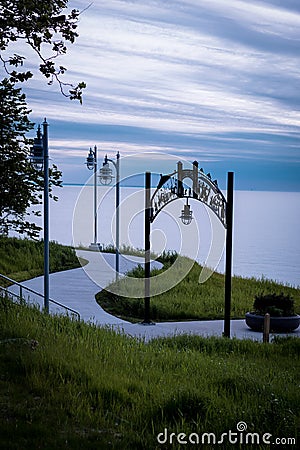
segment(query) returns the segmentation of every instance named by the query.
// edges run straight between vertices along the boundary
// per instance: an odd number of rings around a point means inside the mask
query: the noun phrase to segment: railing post
[[[23,303],[23,292],[22,285],[20,285],[19,288],[19,293],[20,303]]]

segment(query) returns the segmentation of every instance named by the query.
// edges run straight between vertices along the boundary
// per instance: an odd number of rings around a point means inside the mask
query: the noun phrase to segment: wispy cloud
[[[225,161],[237,158],[250,160],[299,161],[300,113],[300,68],[299,64],[300,42],[300,7],[297,1],[256,0],[251,2],[239,0],[199,0],[151,0],[144,2],[125,0],[96,1],[81,16],[79,28],[80,37],[63,62],[68,67],[67,78],[76,81],[85,80],[88,86],[82,107],[66,101],[38,78],[27,92],[35,117],[47,115],[57,135],[53,150],[59,151],[63,130],[68,133],[69,145],[64,147],[66,157],[81,157],[79,147],[99,141],[105,147],[122,144],[124,152],[147,151],[151,148],[180,155],[185,152],[197,154],[201,150],[202,155],[221,158]],[[70,6],[83,10],[88,4],[82,0],[70,2]]]

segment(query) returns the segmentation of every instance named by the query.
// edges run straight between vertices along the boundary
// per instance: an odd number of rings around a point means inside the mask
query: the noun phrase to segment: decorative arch
[[[184,169],[180,160],[177,164],[177,170],[170,174],[162,176],[151,198],[151,172],[145,172],[145,293],[144,300],[145,306],[144,325],[151,325],[150,312],[150,240],[151,224],[162,209],[167,205],[178,198],[186,198],[187,202],[181,216],[183,223],[190,224],[192,216],[188,204],[188,198],[195,199],[203,203],[211,209],[219,219],[226,230],[225,282],[224,328],[223,337],[230,337],[231,284],[232,270],[232,242],[233,208],[233,189],[234,172],[228,172],[227,185],[227,201],[218,186],[217,180],[212,180],[210,173],[205,174],[202,168],[198,169],[198,162],[194,160],[192,169]],[[192,187],[186,187],[183,181],[187,178],[192,180]]]
[[[153,222],[162,209],[175,200],[179,198],[191,198],[201,202],[211,209],[221,222],[225,229],[227,228],[226,219],[226,200],[218,185],[217,180],[212,180],[209,172],[206,176],[202,168],[198,170],[198,162],[194,160],[193,169],[183,169],[181,161],[177,163],[177,170],[170,174],[166,175],[161,175],[161,177],[157,187],[151,198],[151,215],[150,220]],[[192,181],[192,187],[189,187],[184,184],[186,177]]]

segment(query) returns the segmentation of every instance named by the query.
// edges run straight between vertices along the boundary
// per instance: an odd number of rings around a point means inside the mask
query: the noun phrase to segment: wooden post
[[[228,172],[227,191],[226,216],[226,224],[227,228],[226,235],[226,251],[225,274],[225,300],[224,323],[224,329],[223,336],[230,338],[230,327],[231,305],[231,292],[232,270],[232,240],[233,218],[233,186],[234,172]]]
[[[268,313],[266,313],[264,317],[264,321],[263,336],[263,342],[265,343],[269,343],[270,324],[270,314]]]

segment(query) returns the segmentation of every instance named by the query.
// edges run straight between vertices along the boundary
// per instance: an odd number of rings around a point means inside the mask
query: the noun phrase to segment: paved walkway
[[[82,320],[101,326],[109,326],[131,336],[148,340],[155,337],[172,336],[176,334],[195,334],[203,336],[222,336],[223,328],[223,320],[155,323],[154,325],[133,324],[106,313],[95,301],[95,294],[103,288],[114,279],[114,261],[115,255],[106,253],[99,259],[99,252],[77,251],[77,255],[88,260],[88,264],[82,268],[50,274],[50,297],[79,312]],[[262,334],[251,330],[247,327],[244,320],[231,320],[231,337],[262,341]],[[120,255],[120,272],[124,273],[143,261],[141,258]],[[43,276],[22,283],[28,287],[43,294]],[[29,301],[43,306],[43,300],[31,293]],[[50,313],[61,313],[65,311],[50,303]],[[288,334],[300,337],[300,328],[294,332]]]

